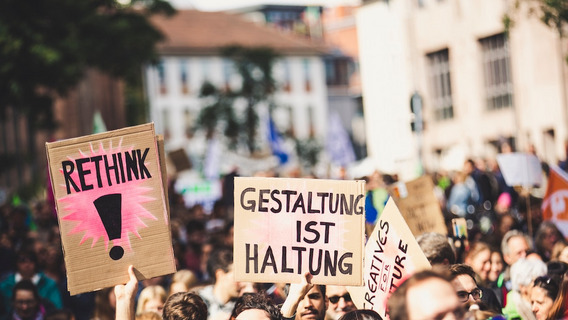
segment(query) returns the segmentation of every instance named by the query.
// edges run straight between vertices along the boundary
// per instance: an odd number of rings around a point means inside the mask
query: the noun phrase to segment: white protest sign
[[[313,276],[312,282],[316,284],[361,285],[364,241],[364,225],[365,185],[363,181],[352,181],[272,178],[246,178],[237,177],[235,180],[234,269],[236,281],[299,283],[303,274],[308,270]]]
[[[515,186],[532,187],[536,185],[540,185],[542,181],[542,173],[540,161],[535,155],[527,153],[507,153],[497,155],[497,161],[506,183],[510,186]]]
[[[347,287],[358,309],[371,309],[380,314],[383,319],[388,318],[386,312],[386,305],[388,297],[399,285],[413,274],[419,271],[432,268],[419,246],[397,207],[391,197],[387,203],[365,247],[365,259],[363,275],[364,287]]]

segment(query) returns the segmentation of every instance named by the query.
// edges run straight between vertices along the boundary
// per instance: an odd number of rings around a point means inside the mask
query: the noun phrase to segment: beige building
[[[565,159],[564,143],[568,136],[568,110],[566,80],[567,66],[557,33],[545,25],[534,15],[529,17],[526,8],[515,9],[508,0],[392,0],[388,1],[369,1],[360,8],[357,14],[357,25],[359,32],[361,75],[366,119],[368,151],[380,170],[400,173],[405,178],[412,178],[420,155],[426,170],[459,169],[466,158],[490,158],[499,152],[503,141],[509,142],[516,151],[527,151],[530,145],[534,145],[539,156],[550,163]],[[412,115],[410,101],[415,92],[422,98],[424,129],[421,135],[411,131]],[[507,35],[502,18],[508,13],[516,22]]]

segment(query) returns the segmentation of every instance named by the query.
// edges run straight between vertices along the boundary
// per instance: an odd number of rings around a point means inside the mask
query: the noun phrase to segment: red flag
[[[548,180],[547,190],[542,204],[543,220],[550,220],[556,223],[557,225],[564,234],[567,234],[568,230],[568,207],[566,201],[568,197],[568,174],[561,169],[555,166],[550,166],[550,172]]]

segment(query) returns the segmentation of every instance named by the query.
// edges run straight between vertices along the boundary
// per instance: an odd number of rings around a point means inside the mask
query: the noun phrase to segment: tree
[[[564,37],[566,26],[568,22],[568,1],[564,0],[514,0],[514,9],[517,10],[524,4],[528,7],[528,11],[529,15],[537,15],[541,21],[550,27],[554,28],[558,33],[560,37]],[[509,30],[514,25],[514,21],[510,15],[506,14],[503,19],[506,29]]]
[[[201,89],[200,96],[208,102],[207,106],[202,109],[199,116],[199,125],[207,130],[209,134],[213,134],[216,130],[222,130],[225,136],[231,140],[230,147],[235,148],[244,144],[252,155],[260,147],[256,144],[259,121],[257,110],[263,103],[273,107],[272,96],[275,89],[275,81],[272,74],[272,68],[278,56],[271,48],[246,48],[238,46],[231,46],[222,49],[220,53],[223,57],[232,61],[242,81],[240,88],[233,90],[230,86],[220,89],[208,82],[204,83]],[[243,100],[245,105],[244,116],[239,116],[236,111],[236,105]]]
[[[31,1],[5,0],[0,2],[0,117],[5,118],[7,107],[12,107],[27,115],[33,128],[51,128],[55,126],[51,111],[53,100],[56,95],[63,95],[78,83],[87,68],[92,67],[117,77],[130,79],[139,76],[141,65],[156,58],[154,46],[163,37],[147,20],[148,15],[159,13],[173,14],[174,10],[166,0],[135,0],[127,5],[123,5],[114,0],[67,0]]]

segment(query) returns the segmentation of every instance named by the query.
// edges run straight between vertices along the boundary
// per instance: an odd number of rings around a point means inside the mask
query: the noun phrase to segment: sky
[[[217,11],[237,8],[262,4],[279,4],[302,5],[311,5],[334,6],[344,4],[355,5],[359,3],[359,0],[267,0],[194,0],[169,0],[169,2],[179,9],[185,9],[192,8],[204,11]]]

